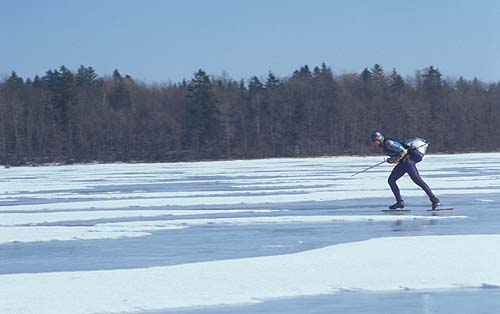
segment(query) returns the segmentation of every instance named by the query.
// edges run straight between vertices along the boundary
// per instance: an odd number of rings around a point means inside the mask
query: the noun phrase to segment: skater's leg
[[[413,182],[421,188],[428,196],[431,200],[435,198],[436,198],[430,188],[427,184],[421,177],[417,168],[416,169],[416,165],[415,161],[410,158],[406,158],[405,160],[401,162],[405,165],[406,172],[408,173]]]
[[[402,163],[398,163],[394,168],[391,173],[388,179],[388,183],[395,197],[397,202],[401,202],[403,201],[400,193],[399,187],[397,185],[396,181],[403,176],[406,172],[405,167]]]

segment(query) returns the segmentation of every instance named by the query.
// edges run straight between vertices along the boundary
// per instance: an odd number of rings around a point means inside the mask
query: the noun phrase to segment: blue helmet
[[[370,136],[372,142],[376,140],[381,141],[383,141],[384,137],[384,136],[380,131],[377,131],[373,132]]]

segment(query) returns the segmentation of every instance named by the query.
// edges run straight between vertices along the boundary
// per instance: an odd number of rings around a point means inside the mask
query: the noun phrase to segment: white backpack
[[[403,142],[402,144],[407,148],[410,154],[419,155],[417,156],[423,157],[425,154],[428,148],[430,143],[426,140],[421,138],[416,137],[416,138],[409,139],[404,141]]]

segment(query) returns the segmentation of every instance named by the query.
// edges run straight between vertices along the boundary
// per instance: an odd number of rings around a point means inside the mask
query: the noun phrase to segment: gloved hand
[[[399,156],[394,156],[396,157],[391,157],[386,159],[386,161],[390,164],[397,164],[399,162],[400,158]]]
[[[408,152],[407,149],[403,149],[399,154],[399,157],[397,158],[402,159],[407,155]]]

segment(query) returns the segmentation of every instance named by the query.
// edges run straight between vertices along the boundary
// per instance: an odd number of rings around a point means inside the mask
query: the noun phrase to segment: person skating
[[[394,139],[386,138],[380,131],[375,131],[370,136],[372,143],[378,147],[383,148],[384,153],[388,156],[387,163],[396,164],[389,177],[388,180],[389,185],[396,199],[396,203],[388,207],[391,209],[401,209],[405,207],[399,188],[396,181],[405,174],[408,173],[413,182],[421,188],[428,196],[432,205],[432,210],[436,210],[440,203],[439,199],[435,196],[430,188],[427,184],[421,177],[416,166],[417,163],[421,161],[425,153],[428,143],[421,139],[417,139],[413,142],[409,141],[406,145]]]

